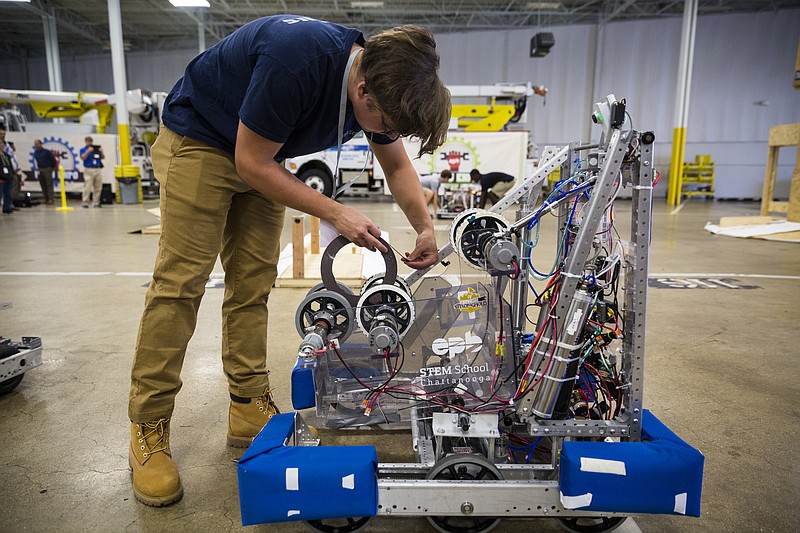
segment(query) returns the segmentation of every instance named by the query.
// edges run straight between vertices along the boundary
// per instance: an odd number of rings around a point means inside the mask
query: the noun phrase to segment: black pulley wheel
[[[496,481],[502,479],[502,475],[493,463],[489,462],[485,457],[475,454],[454,454],[438,461],[428,473],[427,479],[459,481]],[[457,516],[427,516],[428,521],[441,533],[485,533],[494,528],[501,520],[500,518],[483,516],[459,515]]]
[[[11,378],[4,381],[0,382],[0,395],[3,395],[9,393],[15,389],[19,384],[22,380],[25,374],[19,374]]]
[[[628,517],[575,517],[573,518],[561,518],[557,519],[558,525],[563,529],[572,533],[603,533],[612,531],[620,526]]]
[[[358,531],[366,527],[368,523],[372,518],[370,515],[366,517],[340,518],[304,521],[311,530],[323,533],[350,533]]]

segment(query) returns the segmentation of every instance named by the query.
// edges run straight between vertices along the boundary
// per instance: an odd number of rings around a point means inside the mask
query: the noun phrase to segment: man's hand
[[[403,262],[410,267],[418,270],[423,269],[437,262],[439,257],[435,239],[432,233],[424,232],[417,236],[415,249],[411,252],[407,252],[403,258],[401,258]]]
[[[378,239],[381,235],[381,229],[361,212],[353,208],[344,205],[340,205],[334,216],[328,219],[334,226],[339,233],[358,246],[364,247],[371,251],[379,250],[382,254],[390,251]]]

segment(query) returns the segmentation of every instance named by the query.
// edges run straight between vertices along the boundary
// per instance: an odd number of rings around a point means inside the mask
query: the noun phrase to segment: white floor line
[[[647,278],[752,278],[775,279],[800,280],[800,275],[778,275],[734,273],[650,273]],[[50,272],[40,271],[25,272],[15,271],[4,272],[0,271],[0,276],[51,276],[55,277],[64,276],[105,276],[110,275],[132,277],[151,277],[153,272],[74,272],[54,271]],[[459,278],[468,279],[485,278],[487,274],[475,273],[462,273]],[[209,278],[224,278],[224,272],[213,272]],[[454,279],[460,276],[443,274],[427,274],[423,277],[430,277],[444,275]],[[380,259],[380,254],[376,255]]]
[[[688,199],[686,200],[684,200],[680,205],[673,209],[670,213],[671,215],[675,215],[679,213],[687,203]]]
[[[789,279],[793,280],[800,279],[800,276],[784,275],[753,274],[731,273],[652,273],[647,277],[652,278],[756,278],[779,279]]]

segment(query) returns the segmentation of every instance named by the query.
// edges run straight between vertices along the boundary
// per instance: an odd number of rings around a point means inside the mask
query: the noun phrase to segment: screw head
[[[461,506],[461,510],[462,514],[468,515],[472,513],[474,511],[474,507],[472,503],[470,502],[463,502]]]

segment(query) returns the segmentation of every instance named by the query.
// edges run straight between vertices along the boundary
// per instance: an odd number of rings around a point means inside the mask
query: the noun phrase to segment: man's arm
[[[80,156],[81,160],[86,161],[90,153],[94,149],[90,146],[88,146],[80,150]]]
[[[389,250],[379,242],[380,229],[367,217],[357,210],[339,203],[308,187],[273,159],[282,145],[264,138],[254,132],[240,122],[238,130],[235,151],[235,161],[237,172],[244,182],[269,198],[291,208],[296,209],[329,222],[343,235],[358,246],[362,246],[372,251],[377,249],[383,253]]]
[[[481,190],[479,203],[478,207],[481,209],[485,209],[486,204],[489,191],[489,188],[487,187],[483,184],[483,180],[481,180],[480,187],[481,185]]]
[[[438,255],[433,226],[418,176],[406,153],[401,139],[390,144],[380,144],[370,143],[373,151],[385,173],[392,194],[411,225],[418,234],[414,251],[406,253],[406,257],[402,258],[403,262],[414,269],[421,269],[431,265],[438,260]]]

